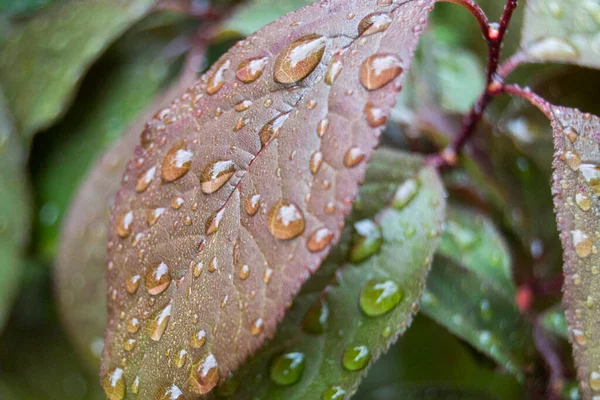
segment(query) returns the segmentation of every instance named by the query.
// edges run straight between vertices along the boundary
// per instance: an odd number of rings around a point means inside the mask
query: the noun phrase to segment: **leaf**
[[[593,395],[600,395],[600,332],[597,328],[597,323],[600,319],[600,310],[596,305],[600,291],[600,282],[598,278],[600,263],[600,255],[597,250],[600,206],[600,155],[599,147],[600,139],[600,121],[598,117],[569,108],[548,105],[548,115],[551,120],[555,145],[555,156],[553,162],[553,186],[554,202],[563,250],[564,266],[563,304],[566,310],[566,315],[583,399],[591,399]]]
[[[121,398],[134,387],[142,397],[177,389],[186,393],[205,394],[271,337],[302,283],[316,270],[337,238],[351,206],[368,159],[399,89],[432,2],[423,1],[367,7],[364,2],[335,0],[312,5],[284,17],[239,44],[221,58],[198,83],[152,120],[127,170],[111,216],[107,261],[109,313],[102,366],[103,384],[110,398]],[[126,328],[132,317],[145,320],[144,328],[133,335]],[[187,368],[178,369],[173,357],[182,350],[189,352]]]
[[[354,237],[351,248],[344,241],[325,262],[320,271],[336,274],[323,291],[324,277],[315,276],[307,282],[272,341],[235,373],[232,382],[237,383],[235,398],[298,399],[328,398],[324,394],[338,387],[347,394],[354,393],[367,368],[410,326],[412,316],[418,309],[418,303],[437,242],[444,211],[443,189],[437,174],[432,168],[424,166],[418,157],[386,150],[375,152],[374,157],[367,170],[366,184],[360,189],[360,199],[350,221],[354,221],[354,226],[370,224],[381,231],[382,244],[378,251],[371,249],[371,254],[364,261],[352,264],[350,260],[357,246],[364,246],[363,242]],[[276,384],[279,374],[275,366],[280,354],[303,354],[303,373],[293,385]],[[399,209],[390,207],[397,189],[409,187],[415,182],[419,183],[418,193],[404,206]],[[358,346],[365,352],[364,364],[344,361],[349,350]],[[384,296],[391,304],[372,303],[373,295],[380,300],[382,287],[389,291]],[[399,303],[393,304],[394,292],[399,296]],[[380,285],[379,290],[371,291],[375,284]]]
[[[568,329],[565,313],[561,306],[558,305],[551,308],[546,311],[540,316],[542,324],[545,330],[551,332],[564,339],[568,339],[569,334]]]
[[[19,287],[25,247],[29,238],[29,199],[27,179],[25,171],[26,157],[12,122],[1,89],[0,91],[0,332],[4,325]]]
[[[479,350],[490,357],[519,378],[523,378],[522,371],[531,359],[531,328],[521,315],[514,301],[515,291],[511,276],[510,259],[507,249],[499,234],[488,219],[469,209],[450,207],[446,225],[434,264],[427,282],[427,289],[422,302],[422,311]]]
[[[600,67],[600,48],[598,44],[598,33],[600,25],[600,2],[596,0],[559,0],[555,1],[535,0],[527,0],[521,45],[522,49],[530,60],[540,62],[563,62],[596,68]]]
[[[48,126],[65,112],[71,102],[80,81],[91,64],[103,53],[106,48],[130,26],[145,15],[150,9],[155,0],[136,0],[132,1],[110,0],[97,0],[77,1],[71,0],[51,5],[38,16],[32,19],[20,29],[11,33],[0,54],[0,80],[4,88],[9,105],[14,114],[18,132],[28,140],[35,132]]]
[[[57,1],[55,0],[21,0],[17,1],[9,0],[0,0],[0,14],[11,16],[15,14],[28,13],[34,12],[50,3]]]

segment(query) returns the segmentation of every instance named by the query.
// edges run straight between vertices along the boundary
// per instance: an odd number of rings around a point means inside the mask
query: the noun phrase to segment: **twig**
[[[560,393],[564,385],[564,367],[559,355],[554,345],[541,325],[538,316],[535,316],[532,321],[533,325],[533,336],[535,345],[546,364],[548,368],[550,376],[550,380],[547,389],[547,398],[550,400],[559,400],[563,398]]]
[[[537,94],[533,92],[528,88],[522,88],[521,86],[514,84],[509,85],[502,85],[500,92],[503,93],[508,94],[520,97],[526,100],[536,107],[542,112],[550,119],[552,119],[552,113],[551,104],[547,101]]]

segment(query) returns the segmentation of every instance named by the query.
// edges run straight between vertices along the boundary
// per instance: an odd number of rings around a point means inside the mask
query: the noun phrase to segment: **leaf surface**
[[[4,87],[8,103],[15,116],[15,121],[19,134],[29,139],[35,132],[48,126],[57,118],[62,115],[71,102],[80,81],[89,67],[115,39],[150,10],[154,0],[136,0],[132,1],[116,0],[61,1],[50,6],[8,37],[0,54],[0,80]]]
[[[349,213],[367,162],[396,96],[432,3],[425,1],[377,5],[372,2],[338,0],[314,4],[286,16],[233,47],[199,81],[168,108],[159,112],[142,134],[142,141],[124,176],[109,229],[108,272],[109,314],[101,374],[110,397],[119,398],[139,380],[139,394],[152,396],[175,386],[186,394],[204,395],[271,337],[301,285],[318,267],[338,238],[345,216]],[[136,317],[145,324],[136,334],[127,332],[127,322]],[[179,369],[172,357],[185,350],[187,365]],[[128,351],[124,342],[135,339],[135,347]]]
[[[295,399],[330,398],[325,395],[340,392],[340,398],[354,393],[367,368],[381,356],[409,326],[416,311],[441,228],[445,204],[441,183],[435,171],[423,165],[420,158],[402,153],[383,150],[376,152],[367,170],[366,184],[360,189],[360,198],[350,220],[355,228],[370,222],[380,231],[382,240],[379,250],[371,249],[369,257],[359,262],[351,262],[357,247],[364,247],[365,243],[354,236],[350,244],[346,239],[327,259],[320,270],[325,276],[316,276],[307,282],[272,341],[235,373],[229,384],[236,387],[235,398]],[[303,374],[292,385],[280,385],[277,363],[281,354],[303,354]],[[396,189],[419,182],[418,192],[405,206],[398,209],[391,206]],[[352,349],[359,347],[366,355],[355,359],[365,362],[359,368],[353,369],[359,362],[348,363],[347,356]],[[380,303],[372,304],[368,295],[374,283],[381,285],[374,300]],[[393,306],[385,305],[395,294],[400,292],[400,301]],[[324,289],[325,277],[335,274]]]
[[[600,26],[600,0],[560,0],[556,1],[536,0],[528,0],[526,4],[525,18],[523,26],[521,45],[522,49],[530,60],[536,62],[558,62],[573,63],[583,66],[600,68],[600,46],[598,46]]]

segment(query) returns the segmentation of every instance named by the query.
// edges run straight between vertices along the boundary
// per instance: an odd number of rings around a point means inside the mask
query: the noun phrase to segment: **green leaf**
[[[540,316],[542,325],[547,331],[551,332],[564,339],[568,339],[569,334],[568,329],[565,313],[561,305],[557,305],[547,310]]]
[[[29,13],[36,11],[44,6],[57,1],[58,0],[20,0],[16,1],[12,0],[0,0],[0,14],[9,15]]]
[[[309,281],[288,312],[274,339],[238,371],[231,382],[238,383],[236,397],[242,398],[289,399],[321,398],[326,391],[338,386],[348,394],[353,394],[366,370],[408,327],[417,309],[425,278],[437,240],[444,208],[443,189],[435,171],[429,167],[424,167],[418,157],[383,150],[376,153],[367,171],[366,184],[361,188],[359,201],[352,217],[354,221],[370,217],[381,229],[383,243],[379,251],[360,263],[351,264],[344,260],[347,246],[343,245],[328,258],[321,269],[330,273],[336,271],[334,280],[319,294],[325,280],[323,276],[318,276]],[[281,386],[272,381],[273,363],[281,353],[298,352],[304,354],[304,371],[296,383],[288,386]],[[418,180],[420,184],[417,195],[401,210],[385,206],[404,182]],[[379,304],[372,301],[381,297],[365,296],[373,282],[385,283],[390,292]],[[359,358],[348,363],[347,350],[358,346],[361,350],[368,349],[370,358],[363,368]],[[392,308],[386,301],[392,302],[394,286],[403,294],[398,304]],[[353,370],[344,367],[344,358],[347,366]]]
[[[541,0],[528,0],[523,27],[521,47],[530,60],[536,62],[561,62],[572,63],[583,66],[600,68],[600,46],[598,46],[600,23],[600,2],[596,0],[557,0],[553,1]]]
[[[0,91],[0,331],[1,331],[10,311],[15,296],[18,290],[22,270],[25,247],[28,241],[30,220],[29,211],[29,198],[27,178],[25,170],[26,157],[14,127],[1,90]]]
[[[511,279],[510,256],[499,234],[487,218],[471,210],[451,207],[442,240],[427,282],[427,291],[423,297],[422,310],[426,315],[432,318],[497,362],[518,377],[523,378],[522,371],[531,359],[531,329],[519,312],[514,300],[514,286]]]
[[[129,27],[149,11],[155,0],[135,0],[131,1],[111,0],[94,0],[78,1],[72,0],[54,4],[32,19],[20,29],[14,31],[7,40],[0,54],[0,81],[4,87],[9,105],[14,114],[19,134],[28,139],[37,131],[48,126],[65,112],[73,98],[79,83],[92,63],[103,53],[105,49]]]

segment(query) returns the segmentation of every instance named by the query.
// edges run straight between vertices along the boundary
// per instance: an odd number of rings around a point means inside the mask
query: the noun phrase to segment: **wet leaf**
[[[325,276],[316,276],[309,280],[287,314],[274,339],[234,374],[233,381],[238,383],[236,398],[247,398],[252,395],[270,399],[322,398],[327,393],[343,391],[347,395],[353,394],[367,368],[406,330],[418,308],[418,302],[441,227],[444,206],[443,191],[435,170],[423,166],[418,157],[383,150],[375,153],[367,171],[366,184],[360,189],[360,199],[350,221],[365,221],[367,217],[381,230],[383,241],[380,250],[361,262],[353,264],[348,261],[348,244],[344,241],[325,262],[321,269]],[[293,385],[282,386],[272,381],[269,374],[278,355],[297,351],[304,355],[304,373]],[[415,180],[421,184],[414,198],[402,209],[390,208],[398,189]],[[327,273],[336,275],[323,291]],[[357,246],[356,241],[352,241],[350,246]]]
[[[589,67],[600,67],[600,50],[598,33],[600,28],[600,2],[596,0],[557,0],[553,1],[539,0],[529,0],[527,3],[522,35],[521,47],[530,60],[540,62],[563,62],[576,64]]]
[[[427,290],[422,301],[422,311],[479,350],[495,360],[506,369],[522,379],[522,371],[530,360],[532,347],[530,327],[521,315],[514,301],[514,286],[512,282],[510,257],[502,239],[497,231],[486,217],[471,210],[451,207],[436,259],[427,282]]]
[[[568,329],[565,313],[560,304],[551,308],[546,311],[540,316],[543,326],[547,331],[551,332],[564,339],[568,339],[569,334]]]
[[[345,216],[349,213],[367,162],[398,91],[432,3],[425,1],[367,7],[363,1],[334,1],[317,3],[282,18],[237,45],[217,61],[207,74],[169,107],[157,113],[142,135],[142,141],[125,174],[110,223],[107,263],[109,312],[102,367],[103,382],[109,397],[120,398],[139,381],[139,396],[152,396],[173,385],[187,394],[204,395],[271,337],[300,286],[318,268],[333,243],[337,242]],[[387,27],[358,37],[359,22],[373,12],[385,13],[392,22]],[[136,335],[128,334],[126,320],[142,317],[145,326]],[[174,356],[183,350],[189,353],[182,369]],[[318,169],[312,159],[317,152],[324,156]],[[131,338],[137,340],[135,347],[124,344]],[[243,277],[246,264],[250,272],[248,278]],[[140,286],[126,284],[136,280]]]
[[[103,53],[106,48],[130,26],[146,14],[155,0],[122,1],[118,0],[61,1],[50,6],[20,29],[16,30],[8,37],[0,55],[0,80],[4,87],[8,103],[15,116],[15,120],[19,133],[26,138],[30,138],[35,132],[48,126],[61,115],[70,104],[80,81],[91,64]]]
[[[600,332],[597,328],[597,322],[600,318],[600,309],[597,304],[600,291],[598,275],[600,271],[600,256],[597,251],[598,239],[600,204],[600,153],[599,149],[600,121],[598,117],[569,108],[548,105],[555,144],[555,156],[553,162],[553,187],[554,201],[563,249],[564,269],[563,301],[576,363],[583,398],[590,399],[594,396],[600,394]]]
[[[29,228],[29,199],[27,179],[25,171],[25,163],[26,157],[14,127],[1,90],[0,91],[0,331],[1,331],[10,311],[19,286],[25,248],[28,240]]]

